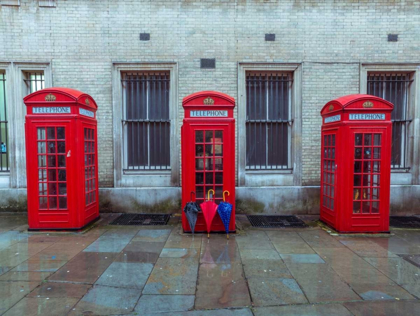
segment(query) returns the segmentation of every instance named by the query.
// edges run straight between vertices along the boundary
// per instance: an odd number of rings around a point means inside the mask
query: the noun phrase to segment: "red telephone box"
[[[211,199],[218,204],[223,200],[222,194],[226,189],[230,194],[226,199],[233,207],[229,229],[231,233],[235,231],[235,121],[233,117],[233,110],[235,106],[235,99],[225,94],[212,91],[203,91],[188,96],[183,99],[183,105],[185,112],[181,134],[182,168],[182,209],[191,199],[191,192],[195,192],[195,198],[198,203],[205,202],[209,190],[214,190],[215,194]],[[211,232],[224,232],[225,228],[218,214],[216,214],[211,227]],[[196,225],[195,232],[206,232],[206,227],[203,215],[199,212]],[[185,232],[192,232],[183,211],[182,216],[182,224]]]
[[[356,94],[341,97],[326,104],[321,111],[323,120],[321,142],[321,182],[320,219],[340,232],[389,232],[390,177],[392,125],[391,118],[393,104],[375,96]]]
[[[33,93],[24,98],[27,109],[25,129],[26,135],[26,151],[29,230],[52,229],[79,229],[99,217],[98,193],[97,142],[97,127],[96,114],[97,106],[93,98],[86,94],[76,90],[65,88],[48,88]]]

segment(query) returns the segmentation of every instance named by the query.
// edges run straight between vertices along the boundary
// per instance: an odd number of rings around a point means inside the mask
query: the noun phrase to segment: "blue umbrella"
[[[223,202],[220,203],[217,209],[219,215],[224,225],[227,235],[227,239],[229,239],[229,227],[231,216],[233,205],[225,201],[225,194],[226,192],[228,196],[231,194],[227,190],[223,192]]]

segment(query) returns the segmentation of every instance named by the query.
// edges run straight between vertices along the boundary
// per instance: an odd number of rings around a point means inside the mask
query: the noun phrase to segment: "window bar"
[[[137,168],[135,169],[139,170],[140,167],[141,157],[140,142],[141,144],[140,135],[140,130],[141,124],[139,120],[142,116],[141,115],[141,106],[140,91],[140,87],[142,84],[141,78],[142,74],[137,73],[136,76],[136,117],[137,121],[136,126],[137,149],[137,162],[136,160]]]
[[[8,142],[8,126],[7,115],[6,94],[6,87],[5,83],[6,79],[4,73],[1,73],[0,81],[1,81],[3,92],[3,94],[4,117],[0,117],[0,139],[1,141],[4,145],[6,149],[5,152],[5,161],[6,159],[5,167],[3,167],[3,152],[1,147],[0,149],[0,171],[9,171],[8,150],[9,145]],[[2,125],[3,125],[5,129],[5,138],[3,141],[3,136],[1,130]]]

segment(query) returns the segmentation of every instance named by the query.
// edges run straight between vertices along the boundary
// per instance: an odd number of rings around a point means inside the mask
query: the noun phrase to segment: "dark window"
[[[30,94],[39,90],[44,89],[45,85],[44,73],[42,72],[27,72],[25,76],[24,81],[27,87],[27,94]]]
[[[396,169],[405,169],[409,167],[406,165],[407,149],[407,129],[408,125],[411,120],[407,116],[409,100],[409,89],[412,81],[409,73],[369,73],[367,83],[367,94],[374,95],[380,97],[394,104],[394,108],[391,117],[393,123],[392,130],[392,145],[391,168]]]
[[[124,145],[124,169],[127,170],[170,170],[170,128],[169,105],[169,93],[170,85],[169,72],[128,72],[122,74],[123,100],[123,115]]]
[[[0,73],[0,141],[1,145],[0,150],[0,172],[9,172],[9,157],[8,152],[9,148],[8,137],[8,122],[7,118],[6,95],[6,77],[5,73]]]
[[[259,73],[249,72],[246,77],[247,103],[246,128],[246,169],[250,170],[285,169],[291,169],[291,101],[292,73]]]

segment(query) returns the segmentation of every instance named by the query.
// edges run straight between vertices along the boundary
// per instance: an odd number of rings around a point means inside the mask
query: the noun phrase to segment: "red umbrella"
[[[213,197],[215,193],[214,190],[209,190],[208,193],[207,197],[207,201],[200,204],[204,218],[206,222],[208,237],[209,239],[211,226],[214,217],[217,211],[217,209],[218,205],[212,201],[210,201],[210,191],[213,191]]]

